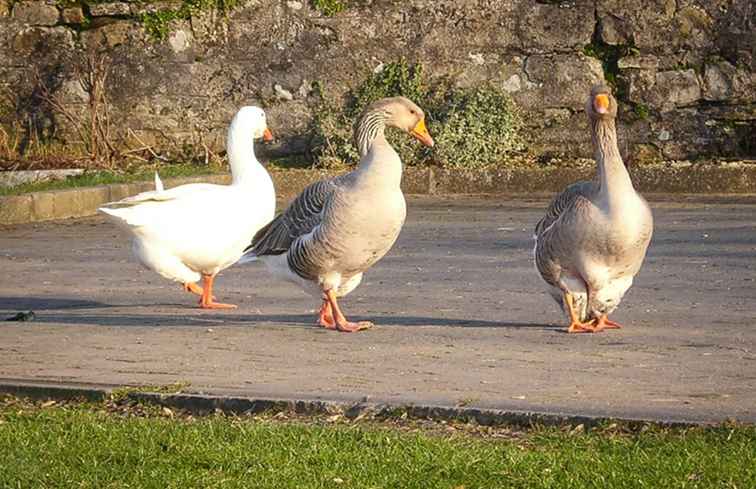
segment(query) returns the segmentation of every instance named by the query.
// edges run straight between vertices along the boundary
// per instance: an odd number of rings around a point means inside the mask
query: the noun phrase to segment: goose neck
[[[387,114],[381,110],[372,110],[363,114],[356,127],[354,133],[355,144],[359,151],[360,157],[364,157],[369,151],[373,143],[379,138],[383,139],[387,118]]]
[[[254,143],[251,130],[247,131],[239,130],[234,123],[228,131],[227,153],[232,175],[232,183],[235,184],[252,179],[259,176],[261,171],[267,174],[262,166],[257,160],[254,149]]]
[[[598,178],[602,194],[608,195],[621,193],[625,190],[633,188],[631,180],[620,154],[617,138],[615,123],[614,119],[600,119],[592,122],[592,136],[594,148],[594,155],[598,169]]]

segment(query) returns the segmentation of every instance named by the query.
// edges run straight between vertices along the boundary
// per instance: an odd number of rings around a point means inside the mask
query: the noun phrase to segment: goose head
[[[406,132],[426,146],[430,147],[434,146],[434,142],[427,129],[425,123],[425,115],[422,109],[409,99],[404,97],[393,97],[379,100],[373,104],[368,110],[372,110],[376,109],[382,111],[386,118],[385,125],[395,127]]]
[[[606,85],[602,83],[593,86],[590,96],[586,104],[586,112],[590,120],[603,120],[616,118],[617,112],[617,101],[613,96],[610,88]]]
[[[255,139],[261,138],[265,141],[273,141],[273,136],[267,125],[266,116],[264,110],[256,106],[243,106],[236,114],[231,124],[232,131],[242,137],[246,136]]]

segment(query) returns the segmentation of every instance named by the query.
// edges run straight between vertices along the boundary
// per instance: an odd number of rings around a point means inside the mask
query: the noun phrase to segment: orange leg
[[[188,282],[183,284],[183,287],[185,291],[196,294],[197,295],[202,296],[203,292],[203,288],[192,282]]]
[[[202,274],[203,282],[203,291],[199,302],[200,308],[207,309],[227,309],[236,308],[236,305],[231,304],[215,303],[212,295],[212,291],[214,276]]]
[[[368,329],[372,327],[374,324],[368,321],[363,321],[355,323],[347,320],[340,309],[337,302],[335,293],[332,289],[325,292],[328,301],[332,310],[336,328],[338,331],[347,332],[354,332]]]
[[[183,286],[184,290],[191,293],[201,296],[203,295],[203,288],[199,286],[195,283],[184,283]],[[215,298],[213,295],[212,299],[214,302]]]
[[[571,323],[568,328],[567,333],[579,333],[594,332],[595,330],[592,321],[584,323],[579,320],[577,313],[574,309],[574,303],[572,295],[566,292],[564,294],[564,300],[567,305]]]
[[[601,331],[605,329],[620,329],[624,326],[616,322],[609,320],[606,314],[599,317],[597,321],[596,325],[594,329],[596,332]]]
[[[323,297],[323,302],[319,314],[319,318],[317,324],[328,329],[336,329],[336,323],[334,319],[331,305],[327,297]]]

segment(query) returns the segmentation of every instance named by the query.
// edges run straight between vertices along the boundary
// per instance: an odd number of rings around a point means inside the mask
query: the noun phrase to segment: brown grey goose
[[[255,235],[242,261],[263,260],[272,274],[295,283],[314,296],[323,299],[317,323],[323,327],[348,332],[363,330],[373,326],[369,321],[354,323],[346,319],[337,302],[337,298],[345,296],[360,283],[363,273],[387,253],[398,237],[406,216],[406,203],[400,187],[403,162],[384,136],[385,126],[392,126],[407,132],[427,146],[433,146],[433,141],[426,128],[424,113],[415,103],[404,97],[380,99],[366,108],[355,128],[355,142],[361,155],[358,167],[351,172],[309,185],[285,210]]]
[[[534,257],[537,270],[548,285],[550,293],[568,315],[570,320],[569,333],[595,332],[610,328],[621,328],[620,324],[608,319],[608,315],[616,309],[641,267],[652,235],[653,217],[647,202],[636,192],[619,152],[615,123],[618,105],[607,86],[600,84],[593,87],[586,108],[592,133],[595,158],[598,170],[594,180],[578,182],[569,186],[551,202],[544,217],[536,224]]]

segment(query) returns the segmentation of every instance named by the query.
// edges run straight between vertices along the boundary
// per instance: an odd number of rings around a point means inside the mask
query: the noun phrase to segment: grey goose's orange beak
[[[602,114],[606,114],[609,109],[609,98],[607,94],[602,94],[595,95],[594,102],[594,108],[597,113]]]
[[[430,147],[434,147],[434,142],[427,129],[425,125],[424,119],[421,119],[410,133],[414,137],[420,141],[423,145]]]
[[[273,141],[274,138],[272,133],[267,126],[263,133],[263,140],[264,142],[268,142]]]

